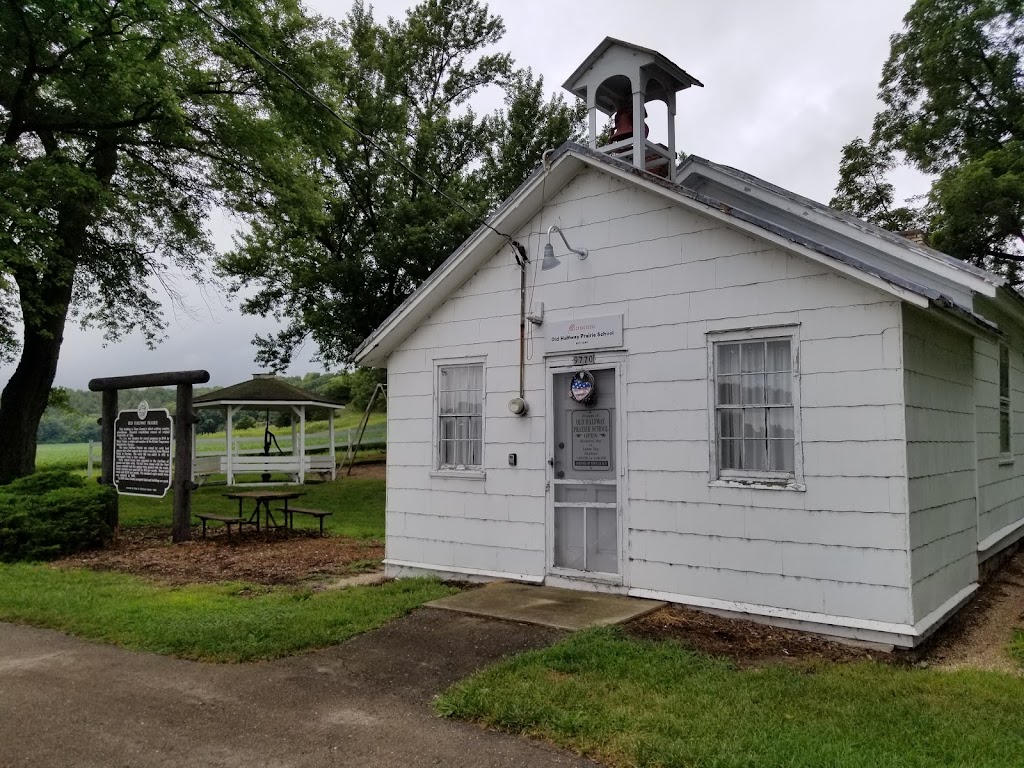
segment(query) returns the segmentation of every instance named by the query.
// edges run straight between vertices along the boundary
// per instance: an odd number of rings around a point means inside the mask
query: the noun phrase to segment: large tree
[[[173,296],[173,273],[204,280],[212,246],[202,223],[212,204],[227,201],[217,190],[257,178],[284,193],[290,183],[286,168],[258,163],[253,148],[268,157],[283,140],[272,116],[280,109],[305,109],[291,90],[278,88],[256,60],[182,0],[0,0],[0,305],[0,350],[16,367],[0,399],[0,484],[34,470],[37,428],[49,396],[68,317],[103,328],[110,340],[137,329],[152,343],[164,330],[159,299],[151,294],[152,281],[163,281]],[[204,4],[247,37],[309,79],[316,78],[318,31],[294,0],[205,0]]]
[[[332,131],[312,133],[297,123],[293,133],[301,135],[318,191],[305,197],[252,197],[247,230],[236,251],[221,260],[221,268],[237,288],[255,291],[242,305],[244,313],[274,315],[286,324],[280,333],[256,340],[261,364],[283,369],[298,346],[311,339],[325,365],[345,362],[357,345],[479,225],[480,218],[523,181],[544,150],[580,133],[583,112],[558,97],[544,97],[543,84],[527,70],[515,71],[510,55],[493,52],[504,31],[503,22],[477,0],[424,0],[400,18],[381,23],[358,1],[341,25],[349,66],[331,71],[318,91],[346,120]],[[503,89],[507,107],[491,115],[477,115],[469,101],[487,87]]]
[[[884,107],[875,119],[870,143],[857,138],[844,148],[840,184],[832,203],[894,230],[914,225],[928,229],[930,244],[954,256],[997,271],[1017,282],[1024,230],[1024,3],[1020,0],[917,0],[905,17],[903,30],[891,38],[890,55],[884,67],[879,95]],[[925,205],[915,208],[894,206],[893,189],[885,182],[885,174],[899,161],[935,178]]]

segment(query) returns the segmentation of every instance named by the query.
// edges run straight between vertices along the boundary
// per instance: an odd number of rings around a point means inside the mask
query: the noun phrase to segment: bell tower
[[[676,158],[675,137],[676,93],[694,85],[704,87],[701,83],[658,52],[607,36],[566,81],[562,86],[586,102],[589,116],[589,147],[626,159],[631,157],[633,166],[675,181]],[[648,127],[644,121],[646,103],[656,100],[663,101],[667,106],[668,147],[647,141]],[[598,111],[614,117],[614,130],[610,136],[598,136]],[[642,131],[637,127],[643,122]]]

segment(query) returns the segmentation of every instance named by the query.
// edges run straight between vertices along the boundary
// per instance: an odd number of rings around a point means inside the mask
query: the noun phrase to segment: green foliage
[[[284,369],[300,344],[311,338],[328,366],[346,361],[365,336],[376,327],[478,226],[480,218],[522,181],[547,146],[557,146],[579,131],[581,111],[556,99],[544,102],[541,83],[528,72],[515,72],[509,55],[491,52],[504,34],[503,22],[478,0],[422,0],[401,18],[379,24],[363,4],[357,1],[341,26],[342,49],[318,86],[365,138],[334,123],[328,131],[310,131],[307,109],[284,129],[301,144],[290,157],[318,170],[313,179],[316,189],[301,197],[260,192],[246,211],[250,227],[238,250],[219,260],[221,272],[252,294],[241,304],[245,313],[264,315],[270,306],[287,325],[280,334],[257,339],[259,361],[269,368]],[[505,89],[508,111],[480,117],[466,103],[487,86]],[[399,162],[412,169],[421,179],[410,174]]]
[[[546,739],[614,766],[826,766],[837,768],[988,766],[993,768],[1018,766],[1024,743],[1024,678],[993,672],[920,670],[877,663],[778,665],[746,669],[689,650],[676,643],[633,640],[616,630],[601,629],[577,633],[557,646],[524,654],[486,670],[453,687],[436,703],[440,713]]]
[[[917,0],[904,18],[904,29],[892,38],[889,58],[884,67],[879,92],[885,108],[876,116],[870,144],[857,139],[844,149],[840,187],[833,203],[884,226],[900,229],[907,221],[892,208],[892,190],[882,178],[899,158],[919,171],[936,176],[925,206],[909,214],[930,231],[930,243],[954,256],[1003,274],[1014,283],[1020,282],[1021,241],[1024,229],[1024,7],[1019,0]]]
[[[894,186],[886,180],[886,174],[895,167],[895,162],[890,154],[857,137],[843,148],[840,170],[840,177],[836,192],[829,205],[896,232],[911,229],[918,217],[917,212],[906,206],[894,206]]]
[[[115,492],[111,488],[87,483],[81,477],[62,471],[47,471],[25,477],[0,488],[0,562],[48,559],[102,545],[112,537],[111,523],[117,501]]]
[[[48,469],[16,480],[9,484],[0,487],[0,493],[7,494],[32,495],[39,495],[54,490],[65,488],[79,488],[84,487],[86,483],[85,479],[68,471],[59,469]]]
[[[486,146],[483,164],[483,172],[490,199],[497,203],[510,196],[536,166],[545,150],[558,147],[567,140],[582,141],[585,135],[586,104],[581,99],[568,106],[560,94],[545,99],[543,76],[534,80],[530,68],[514,73],[506,87],[505,102],[507,108],[492,117],[489,126],[494,139]]]
[[[334,644],[398,618],[424,603],[453,593],[458,590],[429,579],[409,579],[375,586],[319,591],[251,587],[241,584],[199,585],[175,588],[164,587],[127,575],[22,565],[0,566],[0,620],[21,622],[51,628],[136,650],[214,662],[242,662],[276,658]]]
[[[365,410],[378,383],[386,383],[386,371],[381,369],[359,368],[349,375],[349,381],[350,395],[349,408],[361,412]],[[386,411],[386,401],[384,397],[379,396],[374,404],[374,410],[380,412]]]
[[[55,373],[66,318],[103,329],[109,341],[138,330],[150,345],[162,337],[166,327],[159,296],[180,297],[173,279],[210,280],[207,263],[214,250],[204,221],[214,204],[232,206],[235,201],[225,190],[245,185],[275,189],[283,195],[306,184],[306,174],[266,159],[285,154],[288,138],[275,119],[279,111],[298,108],[290,89],[191,7],[171,0],[119,0],[112,2],[37,1],[0,3],[0,207],[0,359],[22,358],[0,399],[0,431],[12,432],[10,443],[0,453],[0,478],[10,479],[31,470],[37,429]],[[318,23],[305,17],[297,0],[215,0],[203,4],[244,36],[257,42],[309,80],[320,65],[315,49],[324,37]],[[24,342],[19,352],[15,328],[20,321]]]

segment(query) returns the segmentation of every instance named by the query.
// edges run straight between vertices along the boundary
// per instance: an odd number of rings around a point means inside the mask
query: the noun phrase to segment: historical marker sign
[[[571,415],[572,453],[572,466],[573,470],[598,471],[611,469],[610,411],[606,409],[589,409],[585,410],[572,410]]]
[[[113,471],[115,486],[119,494],[164,497],[171,483],[172,423],[168,409],[149,409],[146,401],[142,401],[137,409],[120,411],[115,421],[114,430]]]

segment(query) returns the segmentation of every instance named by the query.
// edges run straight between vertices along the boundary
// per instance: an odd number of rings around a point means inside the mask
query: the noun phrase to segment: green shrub
[[[8,494],[35,495],[62,488],[79,488],[85,486],[85,480],[82,476],[60,469],[50,469],[32,474],[18,479],[5,486],[0,486],[0,494]]]
[[[0,562],[50,559],[101,545],[110,539],[113,533],[110,523],[114,518],[117,500],[114,488],[89,484],[81,477],[57,470],[38,473],[0,487]]]

